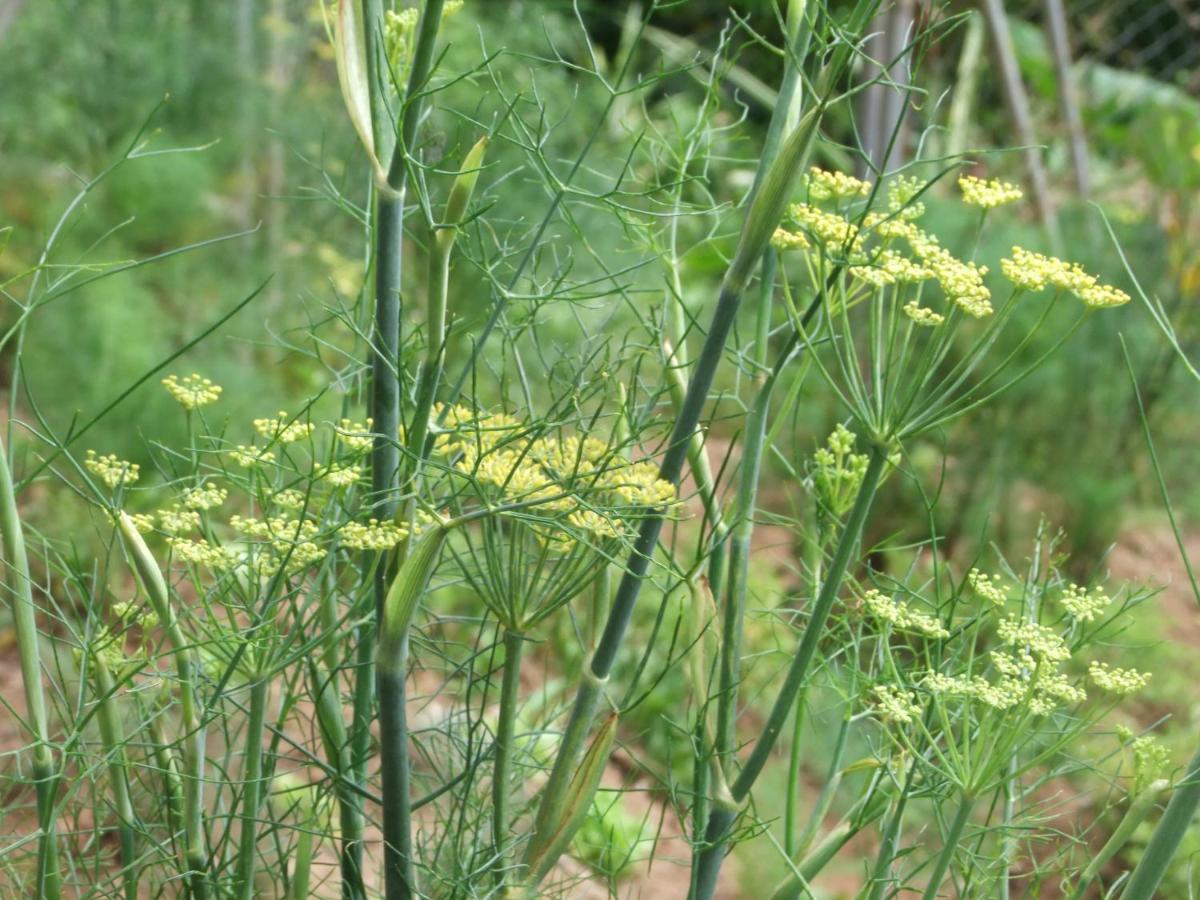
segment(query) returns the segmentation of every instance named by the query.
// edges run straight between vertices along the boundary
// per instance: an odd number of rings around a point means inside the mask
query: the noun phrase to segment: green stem
[[[954,819],[951,824],[949,832],[942,837],[942,851],[938,856],[923,896],[923,900],[935,900],[942,882],[951,865],[954,855],[959,848],[962,833],[969,818],[974,801],[973,797],[963,795]]]
[[[836,599],[851,558],[859,542],[867,516],[881,479],[887,456],[886,447],[876,444],[872,450],[855,502],[843,530],[820,591],[784,682],[755,744],[731,790],[733,800],[739,804],[746,798],[765,765],[804,684],[827,618]],[[717,879],[725,850],[727,831],[737,817],[738,809],[724,807],[713,810],[706,833],[706,845],[697,862],[698,872],[694,897],[698,900],[711,900],[716,889]]]
[[[1100,851],[1093,856],[1081,875],[1071,895],[1071,900],[1083,900],[1087,889],[1098,876],[1103,868],[1124,846],[1136,830],[1155,807],[1159,798],[1169,787],[1169,782],[1165,779],[1160,779],[1153,782],[1134,797],[1127,812]]]
[[[126,900],[138,900],[139,873],[136,860],[135,815],[130,796],[128,777],[128,762],[125,752],[125,738],[115,700],[116,686],[111,673],[98,654],[93,660],[97,707],[96,716],[108,766],[119,837],[123,881]]]
[[[263,742],[266,709],[269,693],[270,680],[261,673],[256,673],[250,688],[250,698],[243,772],[243,787],[241,807],[241,831],[239,840],[235,881],[237,900],[252,900],[255,893],[254,877],[257,867],[257,817],[262,795],[263,767]]]
[[[405,187],[422,104],[422,92],[432,70],[434,48],[445,0],[425,0],[418,24],[408,84],[405,91],[398,138],[388,163],[387,182],[377,201],[375,316],[372,368],[372,407],[376,437],[371,459],[372,483],[380,519],[395,519],[399,485],[399,453],[400,291]],[[375,686],[380,706],[380,748],[384,761],[384,858],[385,896],[390,900],[414,896],[406,700],[407,639],[400,640],[386,670],[377,671]],[[360,640],[356,689],[353,762],[358,783],[364,783],[370,744],[371,671],[378,633]],[[395,569],[394,565],[378,565],[374,588],[377,630],[382,624],[384,603]],[[374,40],[381,38],[381,14],[375,13],[368,24],[366,33]],[[372,91],[387,91],[380,72],[375,71]]]
[[[412,860],[410,769],[406,712],[406,681],[408,650],[408,640],[406,636],[400,639],[387,665],[378,664],[376,677],[379,702],[379,741],[381,751],[385,900],[409,900],[417,895],[413,879]]]
[[[784,830],[784,846],[788,858],[794,858],[798,851],[799,801],[801,782],[801,754],[806,702],[805,691],[799,693],[794,709],[793,727],[789,749],[789,758],[785,805]]]
[[[1151,900],[1200,807],[1200,748],[1188,764],[1184,778],[1178,783],[1162,817],[1157,826],[1122,895],[1120,900]]]
[[[338,805],[341,840],[340,863],[342,878],[342,895],[345,900],[366,900],[363,890],[362,859],[364,824],[361,798],[351,785],[354,773],[349,757],[350,747],[335,679],[332,675],[318,668],[314,661],[309,672],[316,704],[316,714],[327,761],[336,777],[334,792]]]
[[[575,762],[582,756],[591,724],[595,717],[606,682],[594,676],[589,666],[580,684],[576,699],[553,766],[538,806],[530,846],[534,846],[537,835],[550,835],[562,819],[568,787],[575,772]],[[571,762],[570,766],[564,765],[562,761],[569,758]]]
[[[493,871],[497,886],[502,889],[507,876],[508,864],[508,847],[511,831],[509,800],[512,776],[511,765],[514,747],[516,716],[519,699],[520,667],[524,641],[521,634],[506,629],[503,640],[505,651],[504,670],[499,705],[499,719],[497,727],[492,790],[493,797],[492,824],[494,855]]]
[[[729,560],[722,624],[722,637],[719,661],[719,687],[716,730],[716,751],[728,775],[732,778],[732,764],[737,742],[736,729],[737,700],[740,677],[741,646],[748,592],[750,546],[754,528],[754,517],[770,402],[779,367],[762,383],[746,424],[744,448],[737,499],[737,515],[729,550]],[[773,265],[764,267],[773,277]],[[764,287],[764,295],[769,296],[769,290]]]
[[[208,858],[203,821],[203,794],[206,757],[204,725],[200,717],[195,681],[199,667],[195,652],[183,633],[172,602],[165,578],[133,522],[125,513],[119,515],[120,529],[130,551],[134,566],[145,588],[149,600],[172,646],[179,686],[181,727],[183,734],[183,803],[185,842],[186,881],[193,900],[207,900],[209,893],[207,876]]]
[[[151,713],[148,728],[155,765],[159,768],[163,779],[163,793],[167,824],[173,848],[178,855],[181,867],[186,868],[186,857],[178,838],[182,828],[183,810],[183,789],[177,761],[162,726],[162,712]]]
[[[61,890],[55,821],[55,798],[59,776],[50,741],[46,701],[41,675],[39,637],[27,555],[5,445],[0,441],[0,527],[3,543],[4,583],[11,605],[29,724],[34,738],[32,771],[35,782],[39,828],[38,851],[37,895],[48,900],[58,900]]]

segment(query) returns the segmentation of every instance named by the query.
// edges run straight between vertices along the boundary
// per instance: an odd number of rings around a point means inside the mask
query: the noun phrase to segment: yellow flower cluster
[[[842,216],[835,213],[829,213],[807,203],[796,203],[789,208],[789,216],[807,231],[826,251],[853,257],[861,256],[865,241],[865,237],[859,228]]]
[[[204,511],[217,507],[224,503],[228,495],[227,490],[206,484],[186,489],[182,498],[182,505],[188,509]]]
[[[863,601],[869,612],[877,618],[892,625],[899,630],[915,632],[934,638],[949,638],[949,632],[936,617],[913,610],[906,603],[890,599],[874,588],[864,594]]]
[[[201,566],[218,572],[231,570],[238,565],[239,557],[228,548],[211,544],[205,541],[198,541],[177,537],[168,537],[167,542],[176,557],[186,564]]]
[[[599,485],[605,488],[611,490],[623,501],[630,506],[652,508],[666,505],[675,501],[677,494],[675,486],[659,477],[659,468],[657,464],[649,461],[639,461],[607,469]]]
[[[326,550],[314,541],[319,529],[316,523],[310,520],[277,516],[260,519],[233,516],[229,523],[231,527],[248,537],[265,541],[273,553],[255,555],[252,561],[253,567],[260,576],[274,575],[286,558],[286,572],[293,573],[305,569],[324,558]]]
[[[889,249],[884,249],[874,255],[869,261],[849,266],[848,271],[850,275],[877,287],[881,287],[898,283],[916,283],[934,277],[933,270]]]
[[[888,187],[888,209],[897,217],[903,220],[914,220],[921,217],[925,211],[925,203],[913,200],[926,187],[927,182],[915,177],[900,175],[890,181]]]
[[[814,453],[813,485],[820,505],[838,519],[848,511],[856,496],[870,459],[866,454],[854,454],[855,436],[840,422],[828,438],[826,447],[817,449]]]
[[[1037,661],[1055,663],[1064,661],[1070,658],[1070,653],[1065,642],[1061,636],[1051,629],[1033,622],[1022,621],[1010,616],[1000,621],[997,626],[997,633],[1003,643],[1011,647],[1015,647],[1028,651]]]
[[[98,477],[110,488],[115,488],[124,484],[131,484],[137,481],[139,477],[139,465],[118,458],[115,454],[97,455],[94,450],[89,449],[86,453],[84,464],[86,468]]]
[[[454,467],[482,484],[500,488],[508,498],[521,502],[539,501],[546,510],[565,512],[579,507],[578,494],[587,493],[588,509],[628,505],[639,508],[664,506],[676,500],[676,487],[658,477],[658,465],[648,460],[629,462],[614,453],[606,442],[591,436],[540,437],[530,441],[519,433],[524,424],[507,414],[478,415],[460,406],[445,411],[444,430],[436,442],[438,451],[461,455]],[[581,521],[592,521],[586,514]]]
[[[352,466],[340,467],[332,466],[323,475],[324,480],[335,487],[341,488],[348,487],[358,482],[363,472],[359,468]]]
[[[529,455],[555,474],[561,476],[572,476],[592,473],[603,467],[606,460],[611,454],[608,446],[605,442],[593,437],[568,436],[560,439],[552,438],[542,438],[535,441],[529,451]]]
[[[168,534],[177,535],[185,533],[200,526],[200,515],[197,510],[185,508],[179,505],[175,506],[159,511],[158,519],[161,530]]]
[[[810,198],[821,201],[833,199],[846,199],[867,196],[871,190],[871,183],[840,172],[831,172],[812,166],[808,174],[808,190]]]
[[[310,540],[315,537],[319,529],[316,523],[310,520],[292,518],[284,515],[269,517],[262,519],[233,515],[228,524],[236,531],[249,537],[280,542],[285,546],[296,541]]]
[[[513,417],[503,413],[477,415],[474,411],[461,405],[446,407],[440,404],[435,409],[431,428],[436,427],[436,421],[441,421],[440,431],[435,442],[435,447],[439,452],[448,454],[461,453],[470,458],[483,454],[506,440],[520,427],[521,423]]]
[[[877,685],[872,689],[876,699],[875,706],[875,712],[884,721],[902,724],[910,724],[921,716],[922,709],[914,692],[899,689],[891,685]]]
[[[1023,290],[1040,291],[1049,286],[1072,293],[1087,306],[1094,309],[1119,306],[1129,302],[1130,296],[1120,289],[1102,283],[1076,263],[1070,263],[1057,258],[1013,246],[1012,258],[1001,260],[1001,271],[1015,286]]]
[[[296,489],[286,489],[276,493],[271,496],[271,503],[281,508],[291,510],[297,510],[302,508],[306,505],[307,499],[306,494]]]
[[[622,536],[622,531],[613,520],[591,509],[577,509],[569,514],[567,518],[569,524],[579,530],[601,539],[616,538]]]
[[[294,419],[281,409],[275,418],[261,418],[253,420],[253,425],[256,431],[264,438],[277,441],[281,443],[292,443],[309,437],[313,432],[314,428],[313,424]]]
[[[385,522],[372,518],[367,523],[349,522],[338,532],[341,545],[350,549],[378,551],[388,550],[394,547],[407,536],[407,530],[391,522]]]
[[[789,231],[779,226],[774,232],[770,243],[773,248],[780,251],[798,249],[807,249],[811,246],[808,240],[802,233]]]
[[[1091,622],[1106,608],[1111,604],[1112,598],[1100,591],[1090,591],[1075,584],[1071,584],[1063,593],[1062,602],[1070,615],[1078,621]]]
[[[252,446],[243,445],[239,444],[227,453],[235,463],[243,468],[250,468],[260,465],[267,465],[273,462],[275,458],[272,452]]]
[[[946,317],[926,307],[921,307],[915,299],[905,304],[903,308],[905,315],[918,325],[928,327],[935,327],[944,323]]]
[[[994,683],[979,675],[971,676],[966,675],[950,676],[931,671],[922,679],[921,686],[934,695],[946,697],[972,699],[998,710],[1007,710],[1020,703],[1026,692],[1022,683],[1017,679],[1006,676]]]
[[[222,387],[213,383],[210,379],[202,377],[197,372],[180,379],[174,374],[167,376],[161,382],[174,399],[182,406],[189,411],[214,403],[218,400],[222,391]]]
[[[938,282],[947,298],[972,317],[979,318],[992,314],[993,310],[990,301],[991,295],[983,280],[988,271],[987,267],[960,260],[941,246],[931,236],[920,233],[909,240],[914,251],[931,272]]]
[[[1089,666],[1088,674],[1093,683],[1105,691],[1124,696],[1146,687],[1151,677],[1151,673],[1142,673],[1135,670],[1112,667],[1098,661],[1092,661]]]
[[[335,430],[338,440],[354,452],[363,453],[370,451],[373,446],[374,438],[372,433],[373,419],[368,418],[362,423],[343,418]]]
[[[1023,191],[1015,185],[997,180],[988,180],[969,175],[963,175],[958,180],[964,203],[986,209],[991,209],[1023,198]]]
[[[983,574],[978,568],[972,568],[968,574],[967,581],[973,591],[981,598],[998,607],[1003,606],[1008,599],[1009,589],[1001,584],[1000,576]]]
[[[139,533],[147,534],[155,530],[155,516],[146,514],[129,514],[130,519]]]

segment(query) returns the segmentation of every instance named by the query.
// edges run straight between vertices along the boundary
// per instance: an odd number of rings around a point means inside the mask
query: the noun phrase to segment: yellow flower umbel
[[[215,508],[224,503],[228,495],[228,490],[207,484],[186,489],[182,499],[182,505],[188,509],[204,511]]]
[[[911,609],[908,604],[890,599],[877,590],[872,588],[863,595],[863,604],[874,617],[889,624],[897,630],[913,632],[933,638],[949,638],[949,631],[933,616]]]
[[[936,327],[944,323],[946,317],[920,305],[917,300],[912,300],[905,304],[902,309],[906,316],[918,325],[926,327]]]
[[[174,374],[168,376],[162,380],[162,384],[175,400],[188,411],[212,404],[218,400],[222,392],[222,387],[196,373],[191,374],[180,379]]]
[[[968,174],[957,179],[964,203],[985,209],[989,209],[1020,200],[1023,196],[1022,190],[1016,185],[998,180],[986,180]]]
[[[118,458],[115,454],[97,455],[95,451],[89,449],[86,453],[84,464],[86,468],[102,480],[108,487],[113,488],[123,485],[131,484],[137,481],[139,477],[139,465]]]
[[[292,443],[309,437],[313,432],[314,426],[310,423],[292,419],[286,411],[280,411],[275,418],[265,418],[255,419],[253,423],[255,429],[262,437],[282,443]]]
[[[229,455],[237,465],[243,468],[250,468],[262,465],[267,465],[273,462],[275,457],[272,452],[251,446],[243,445],[238,445],[233,449],[228,451]]]
[[[1009,281],[1022,290],[1040,291],[1049,286],[1076,295],[1088,308],[1097,309],[1119,306],[1129,302],[1131,297],[1120,289],[1101,283],[1097,277],[1086,272],[1079,264],[1067,262],[1057,258],[1026,250],[1013,246],[1012,257],[1001,261],[1001,271]]]
[[[1123,696],[1134,692],[1146,686],[1152,676],[1148,673],[1142,673],[1135,670],[1110,667],[1104,663],[1097,661],[1092,661],[1089,666],[1088,674],[1093,683],[1103,690],[1112,693]]]
[[[365,453],[372,449],[374,438],[372,433],[373,419],[367,418],[364,423],[356,422],[344,417],[335,430],[338,440],[352,451],[356,453]]]
[[[832,199],[836,200],[866,197],[872,189],[870,183],[840,172],[829,172],[814,166],[810,168],[808,178],[808,189],[810,198],[823,201]]]

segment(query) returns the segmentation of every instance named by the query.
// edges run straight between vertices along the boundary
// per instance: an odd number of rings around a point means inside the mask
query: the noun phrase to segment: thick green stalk
[[[398,136],[387,170],[387,184],[381,187],[376,209],[375,298],[376,307],[372,369],[372,412],[377,435],[371,458],[372,484],[380,520],[394,519],[400,483],[398,437],[400,420],[399,391],[400,302],[404,201],[411,155],[422,105],[421,94],[432,68],[434,47],[445,0],[425,0],[420,16]],[[380,744],[385,759],[384,778],[385,893],[389,900],[413,896],[412,835],[406,707],[407,637],[403,636],[388,653],[387,671],[380,670],[375,677],[375,691],[380,703]],[[370,749],[371,663],[378,653],[376,636],[360,638],[355,705],[353,761],[358,782],[364,782],[366,759]],[[394,566],[379,565],[375,574],[376,628],[383,628],[384,607]],[[383,34],[379,15],[373,15],[366,32],[375,41]],[[386,92],[381,73],[376,71],[372,91]]]
[[[1099,875],[1104,866],[1121,850],[1141,824],[1153,810],[1162,794],[1169,788],[1169,782],[1165,779],[1160,779],[1153,782],[1134,797],[1125,815],[1101,849],[1091,859],[1081,875],[1071,895],[1071,900],[1083,900],[1088,887]]]
[[[261,673],[255,673],[250,689],[250,699],[242,780],[243,786],[240,818],[241,822],[235,879],[237,900],[252,900],[255,892],[254,876],[257,868],[257,818],[262,796],[263,766],[263,742],[266,709],[269,692],[269,679]]]
[[[753,535],[758,486],[771,397],[777,380],[777,371],[767,376],[767,357],[778,259],[775,251],[769,246],[763,251],[754,342],[750,356],[754,370],[753,383],[759,387],[746,423],[736,505],[736,517],[729,549],[727,585],[715,587],[725,598],[719,667],[715,753],[732,778],[732,758],[737,746],[736,724],[737,702],[740,678],[741,650],[747,598],[750,544]],[[802,97],[798,91],[800,64],[810,32],[803,28],[805,0],[790,0],[787,17],[787,49],[792,55],[787,59],[778,98],[764,143],[763,158],[771,161],[777,156],[784,133],[793,127],[798,116]],[[761,188],[767,169],[759,167],[752,194]]]
[[[148,727],[153,758],[163,777],[163,794],[167,825],[172,845],[178,854],[181,866],[186,866],[186,860],[182,849],[177,840],[180,833],[183,814],[183,789],[177,761],[162,725],[163,716],[155,713],[150,719]]]
[[[868,513],[882,477],[887,455],[886,447],[874,445],[854,505],[843,529],[833,558],[784,682],[753,748],[731,790],[732,799],[739,804],[745,800],[767,761],[805,682],[828,616],[836,599],[851,558],[859,543]],[[738,809],[725,805],[713,810],[706,833],[707,845],[700,855],[694,897],[698,900],[711,900],[716,888],[717,878],[723,858],[728,828],[738,816]]]
[[[92,659],[95,683],[97,707],[96,711],[97,721],[108,765],[110,783],[116,815],[122,865],[122,874],[126,900],[138,900],[139,874],[136,859],[136,846],[134,826],[135,814],[130,796],[128,777],[128,760],[125,753],[125,737],[115,700],[116,684],[105,662],[98,655]]]
[[[29,726],[34,738],[32,770],[35,781],[39,827],[37,888],[39,897],[57,900],[61,891],[55,822],[55,796],[59,776],[51,747],[45,694],[41,676],[39,639],[26,550],[5,446],[0,441],[0,527],[3,543],[4,587],[9,599],[18,649]]]
[[[543,790],[535,819],[531,840],[526,853],[525,864],[529,864],[529,849],[548,839],[563,818],[568,788],[576,773],[574,764],[581,754],[607,682],[592,675],[591,667],[587,667],[577,692],[576,699],[549,778]],[[573,763],[568,767],[559,763],[569,755]]]
[[[723,282],[709,331],[693,370],[686,395],[678,413],[660,467],[659,477],[678,486],[686,459],[754,263],[760,259],[786,207],[812,146],[824,109],[823,103],[809,112],[792,133],[769,171],[746,217],[736,254]],[[618,654],[664,523],[665,508],[649,512],[642,524],[614,598],[603,633],[581,683],[564,738],[560,746],[539,806],[538,822],[548,822],[551,808],[560,801],[594,718],[599,687],[606,682]]]
[[[511,764],[514,747],[517,708],[519,700],[520,666],[524,640],[519,633],[507,630],[504,634],[505,659],[499,706],[499,718],[497,727],[492,790],[492,816],[494,852],[493,870],[497,885],[502,887],[507,877],[508,863],[508,848],[511,830],[509,799],[511,784]]]
[[[974,800],[969,796],[962,796],[954,819],[951,824],[949,832],[942,837],[942,851],[938,856],[923,895],[923,900],[935,900],[942,882],[951,865],[955,853],[959,848],[962,833],[969,818]]]
[[[1200,807],[1200,750],[1197,750],[1187,767],[1184,777],[1176,786],[1165,811],[1155,830],[1122,895],[1120,900],[1151,900]]]
[[[386,900],[405,900],[417,896],[413,880],[412,859],[410,768],[407,746],[406,685],[408,640],[406,635],[394,656],[395,667],[378,668],[376,676],[379,705],[379,739],[382,756],[382,778],[385,893]]]
[[[208,858],[203,821],[203,796],[205,761],[205,730],[200,717],[195,681],[200,668],[194,651],[184,635],[175,612],[166,582],[155,560],[133,522],[124,512],[119,519],[120,529],[130,552],[135,569],[147,593],[148,598],[172,646],[180,695],[180,716],[183,733],[184,785],[183,809],[184,815],[186,881],[193,900],[207,900],[209,893],[207,874]]]
[[[789,759],[785,803],[784,826],[784,844],[785,852],[789,858],[793,858],[798,851],[799,803],[801,780],[801,754],[806,702],[805,693],[803,689],[798,696],[793,715],[793,725],[791,739],[789,746]]]
[[[742,638],[748,592],[750,546],[753,533],[759,479],[771,397],[777,380],[777,372],[773,372],[761,386],[746,423],[744,447],[737,498],[737,516],[730,543],[729,562],[722,622],[722,638],[719,662],[719,691],[717,708],[716,751],[730,778],[733,774],[732,763],[737,744],[736,727],[737,698],[739,685]]]
[[[316,704],[316,714],[327,761],[336,776],[334,792],[338,804],[341,841],[340,856],[340,868],[342,876],[342,895],[345,900],[364,900],[362,867],[364,822],[361,796],[350,786],[354,774],[350,761],[350,747],[335,679],[329,673],[320,669],[314,662],[309,672]]]
[[[409,630],[413,615],[435,569],[446,539],[447,527],[432,528],[416,542],[389,587],[379,618],[376,664],[376,675],[379,712],[379,741],[382,782],[385,900],[408,900],[418,894],[413,866],[410,779],[406,700]]]

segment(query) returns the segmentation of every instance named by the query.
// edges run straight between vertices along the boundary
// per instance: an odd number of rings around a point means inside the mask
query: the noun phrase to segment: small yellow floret
[[[168,376],[162,380],[162,384],[175,400],[187,410],[193,410],[208,405],[217,401],[222,391],[222,387],[203,377],[196,372],[181,379],[173,374]]]
[[[255,429],[263,438],[276,440],[282,443],[290,443],[301,440],[310,436],[315,428],[311,423],[294,420],[284,411],[279,411],[276,417],[255,419],[253,423]]]
[[[957,180],[965,203],[986,209],[994,208],[1023,198],[1023,192],[1018,186],[997,180],[987,180],[966,174]]]
[[[115,488],[124,484],[131,484],[137,481],[139,477],[139,465],[118,458],[115,454],[97,455],[95,451],[89,449],[86,453],[84,464],[86,468],[98,477],[110,488]]]
[[[904,305],[903,312],[914,322],[918,325],[929,327],[935,327],[944,323],[946,317],[928,308],[921,307],[915,299]]]
[[[840,172],[829,172],[814,166],[810,168],[808,178],[809,195],[812,199],[821,200],[866,197],[872,189],[870,183]]]
[[[1092,661],[1089,666],[1089,676],[1094,683],[1103,690],[1120,695],[1126,695],[1141,689],[1147,685],[1151,677],[1151,673],[1142,673],[1135,670],[1110,667],[1104,663],[1097,661]]]

